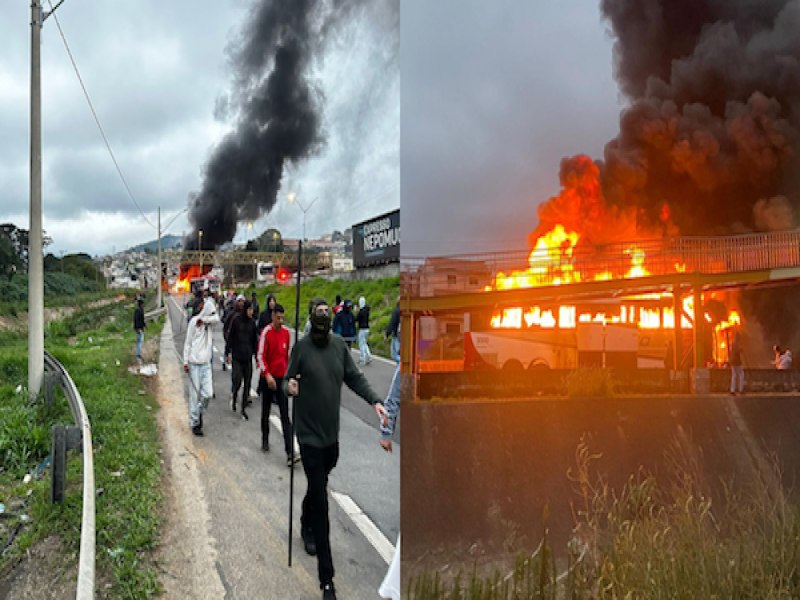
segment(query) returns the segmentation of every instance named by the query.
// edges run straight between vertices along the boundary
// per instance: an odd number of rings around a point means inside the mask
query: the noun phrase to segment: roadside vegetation
[[[557,562],[545,531],[540,546],[530,555],[520,556],[509,570],[483,573],[475,569],[447,577],[437,572],[424,572],[407,580],[407,597],[416,600],[442,599],[483,600],[634,598],[660,599],[691,598],[787,599],[800,597],[800,507],[768,493],[764,486],[739,492],[728,486],[716,502],[702,489],[690,466],[675,467],[669,486],[644,473],[632,476],[625,487],[615,494],[602,479],[590,476],[591,464],[596,458],[582,441],[577,453],[577,466],[573,477],[579,496],[574,537]]]
[[[364,296],[370,307],[370,331],[368,342],[372,354],[390,358],[389,342],[384,339],[384,331],[388,324],[391,313],[399,297],[400,290],[399,277],[371,280],[331,280],[316,278],[301,281],[301,290],[299,328],[304,327],[308,313],[308,307],[311,299],[318,296],[323,297],[332,305],[337,294],[352,301],[355,309],[358,305],[359,296]],[[242,291],[249,300],[252,292],[256,292],[260,307],[263,311],[265,298],[271,293],[275,295],[277,300],[286,310],[286,321],[288,326],[293,328],[295,324],[296,306],[296,286],[275,284],[270,286],[255,288],[251,286]]]
[[[89,258],[82,258],[83,255],[68,256],[60,260],[49,254],[44,263],[44,301],[46,307],[76,306],[105,297],[111,297],[117,294],[119,290],[106,290],[103,276],[97,270]],[[28,274],[20,271],[10,276],[0,278],[2,290],[0,301],[0,315],[15,315],[28,311]]]
[[[150,598],[158,592],[157,575],[148,553],[156,546],[161,502],[159,449],[155,416],[157,403],[143,379],[127,370],[133,359],[134,334],[131,325],[134,297],[128,296],[125,301],[94,308],[81,307],[69,317],[46,324],[45,347],[66,367],[80,391],[92,425],[96,495],[97,580],[111,585],[102,591],[116,598]],[[72,424],[67,402],[59,388],[50,407],[42,396],[32,403],[27,399],[27,338],[24,333],[0,332],[0,502],[5,505],[0,524],[0,578],[8,575],[14,565],[34,543],[52,536],[59,538],[65,550],[78,563],[82,499],[82,460],[79,452],[68,452],[66,500],[60,505],[50,505],[50,471],[46,465],[50,450],[50,427],[56,423]],[[148,336],[156,336],[164,322],[148,324]],[[25,474],[34,475],[30,482],[24,483]]]

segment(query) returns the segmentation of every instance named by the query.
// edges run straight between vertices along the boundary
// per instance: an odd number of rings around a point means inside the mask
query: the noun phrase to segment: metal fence
[[[515,277],[515,287],[537,287],[560,283],[623,279],[646,276],[659,276],[681,273],[705,275],[800,267],[800,230],[715,237],[680,237],[550,249],[546,250],[454,255],[435,257],[402,257],[401,262],[401,283],[403,296],[416,297],[435,296],[458,293],[481,291],[487,288],[502,289],[505,277]]]
[[[83,489],[82,512],[78,577],[76,599],[81,600],[94,599],[95,565],[95,485],[91,427],[83,401],[70,375],[59,361],[45,350],[45,368],[51,378],[62,386],[76,426],[68,429],[58,425],[53,427],[53,455],[52,459],[53,483],[52,490],[54,498],[60,493],[63,497],[63,490],[66,450],[71,446],[70,439],[79,441],[83,457]],[[72,430],[76,435],[69,435]]]

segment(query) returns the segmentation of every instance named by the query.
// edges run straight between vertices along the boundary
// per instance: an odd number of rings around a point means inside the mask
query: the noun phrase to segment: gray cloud
[[[508,0],[487,4],[476,0],[427,2],[420,0],[403,1],[402,8],[402,165],[403,255],[422,255],[527,248],[527,234],[536,226],[535,207],[558,190],[558,164],[563,155],[583,151],[599,153],[603,145],[616,131],[619,108],[617,90],[611,75],[611,44],[596,6],[581,0],[523,2]]]
[[[233,110],[221,110],[230,93],[232,75],[225,48],[235,46],[252,2],[243,0],[219,2],[202,6],[144,0],[133,3],[97,3],[65,2],[57,12],[107,135],[127,178],[152,223],[158,206],[169,216],[186,207],[188,193],[199,188],[203,169],[212,148],[229,131]],[[117,249],[153,238],[135,206],[130,201],[105,150],[68,61],[53,19],[47,20],[43,36],[43,81],[44,201],[46,226],[53,230],[68,231],[69,220],[85,210],[95,211],[84,222],[106,222],[120,237]],[[12,2],[0,18],[0,38],[5,42],[0,61],[0,213],[0,222],[28,214],[28,134],[29,6]],[[294,210],[282,210],[257,222],[255,228],[268,224],[297,232],[302,215]],[[108,252],[111,246],[95,243],[99,235],[74,238],[79,245],[66,251]],[[322,120],[334,148],[341,128],[350,129],[351,124],[338,123],[326,109]],[[357,30],[347,33],[359,48],[378,39],[371,31]],[[350,73],[334,87],[347,87],[354,96],[365,91],[357,85],[361,74]],[[330,86],[327,76],[340,57],[320,57],[320,81]],[[374,10],[397,14],[396,3],[381,1]],[[314,184],[302,168],[293,173],[303,186]],[[385,114],[374,114],[373,130],[384,129]],[[185,216],[177,219],[172,232],[188,229]],[[366,17],[354,7],[354,21],[363,27]],[[392,178],[400,178],[396,151]],[[365,202],[372,215],[384,208]],[[386,76],[398,78],[396,56],[393,74],[390,69]],[[370,148],[363,153],[382,154]],[[338,50],[347,60],[346,48]],[[326,96],[336,95],[323,87]],[[317,233],[329,231],[325,225]]]

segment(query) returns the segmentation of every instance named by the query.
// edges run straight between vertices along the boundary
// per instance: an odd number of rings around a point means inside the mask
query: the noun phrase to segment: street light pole
[[[162,234],[160,210],[160,205],[158,209],[158,278],[159,282],[157,296],[157,308],[162,308],[162,286],[164,281],[162,279],[165,275],[162,260],[162,246],[161,242]],[[188,210],[188,206],[179,212],[166,224],[165,229],[168,229],[175,220],[179,216]]]
[[[44,368],[44,307],[42,223],[41,114],[41,44],[42,10],[40,0],[31,0],[31,7],[30,136],[30,209],[28,260],[29,287],[28,292],[29,343],[28,364],[28,392],[30,398],[35,398],[41,390]]]
[[[157,243],[158,267],[157,274],[158,278],[157,295],[157,309],[162,308],[162,287],[163,283],[162,279],[163,275],[161,236],[161,224],[160,205],[158,208],[158,218],[157,222],[158,232]]]
[[[307,240],[306,239],[306,214],[318,199],[316,198],[306,207],[297,199],[297,195],[293,192],[288,194],[288,201],[291,203],[296,203],[300,207],[303,212],[303,241]]]

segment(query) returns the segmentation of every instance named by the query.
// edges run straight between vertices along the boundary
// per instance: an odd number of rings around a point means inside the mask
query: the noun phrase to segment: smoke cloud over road
[[[230,49],[235,70],[235,84],[228,103],[222,102],[216,109],[232,111],[236,117],[236,127],[214,149],[206,165],[201,191],[191,195],[189,219],[194,229],[184,240],[185,248],[197,248],[197,230],[203,230],[203,248],[216,247],[233,239],[239,222],[256,220],[275,205],[286,164],[302,161],[319,151],[325,145],[322,124],[323,93],[316,86],[310,74],[312,62],[324,52],[326,41],[330,34],[365,6],[365,0],[262,0],[255,5],[243,29],[241,44]]]

